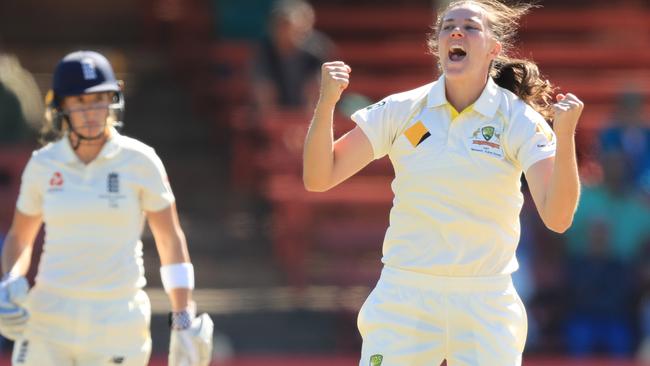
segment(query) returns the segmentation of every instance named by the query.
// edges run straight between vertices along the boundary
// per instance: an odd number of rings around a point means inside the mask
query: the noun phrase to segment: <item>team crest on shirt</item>
[[[370,357],[369,366],[381,366],[383,361],[383,355],[379,354],[375,354]]]
[[[503,157],[503,150],[501,144],[501,131],[492,125],[488,125],[477,128],[470,137],[471,142],[470,149],[472,151],[485,153],[489,155],[501,158]]]
[[[107,191],[110,193],[119,193],[119,176],[118,174],[113,172],[114,173],[109,173],[107,177]]]
[[[111,172],[107,174],[106,183],[106,194],[99,195],[101,199],[107,199],[108,205],[111,208],[119,208],[119,200],[124,198],[125,196],[120,193],[120,181],[119,174],[115,172]]]

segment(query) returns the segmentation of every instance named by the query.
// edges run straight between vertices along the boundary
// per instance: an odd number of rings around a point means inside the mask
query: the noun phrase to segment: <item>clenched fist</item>
[[[327,62],[322,65],[321,83],[320,92],[320,103],[336,104],[340,98],[343,91],[348,87],[351,70],[350,66],[341,61],[335,61],[331,62]]]
[[[571,93],[567,93],[566,95],[562,94],[558,94],[556,97],[557,101],[553,106],[554,110],[554,121],[553,125],[556,135],[561,135],[561,134],[573,136],[580,116],[584,107],[584,103]]]

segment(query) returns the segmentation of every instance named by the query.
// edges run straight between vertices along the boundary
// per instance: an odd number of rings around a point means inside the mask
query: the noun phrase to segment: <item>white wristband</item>
[[[194,289],[194,274],[193,265],[190,263],[178,263],[176,264],[165,265],[160,268],[161,280],[166,293],[175,288],[179,288]]]

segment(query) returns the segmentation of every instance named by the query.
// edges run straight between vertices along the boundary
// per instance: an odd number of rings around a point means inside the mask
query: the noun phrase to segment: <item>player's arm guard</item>
[[[29,290],[29,286],[28,282],[24,276],[10,277],[3,279],[0,283],[0,334],[9,339],[15,340],[21,336],[28,320],[29,316],[25,308],[22,307],[26,299]]]
[[[168,362],[169,366],[208,366],[212,357],[213,322],[208,314],[204,313],[198,317],[194,317],[192,313],[187,311],[170,314],[171,335],[170,339],[169,358]]]

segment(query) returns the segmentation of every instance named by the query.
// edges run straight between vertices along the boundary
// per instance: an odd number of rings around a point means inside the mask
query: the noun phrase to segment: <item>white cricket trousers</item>
[[[16,340],[12,355],[12,364],[16,366],[99,366],[103,365],[144,366],[148,364],[151,352],[150,322],[151,310],[149,299],[145,292],[141,290],[124,296],[96,296],[82,298],[71,293],[61,293],[36,287],[30,291],[27,304],[30,316],[23,338]]]
[[[441,277],[393,268],[385,266],[377,284],[364,303],[358,315],[358,328],[363,339],[360,366],[439,366],[444,358],[449,366],[520,366],[527,332],[527,319],[524,307],[513,285],[510,275],[482,277]]]

